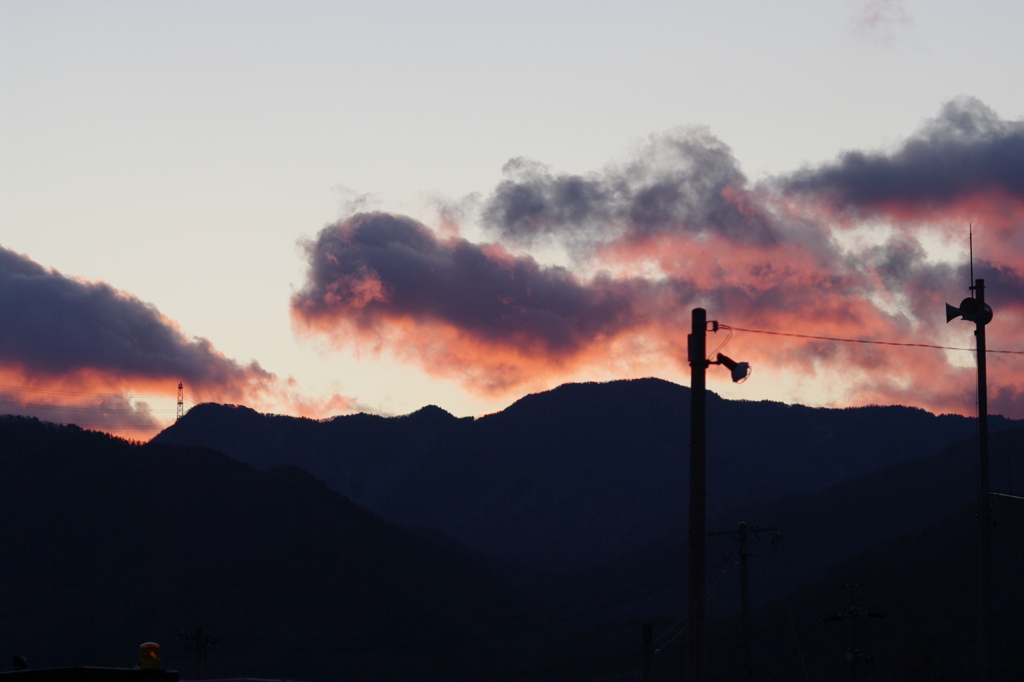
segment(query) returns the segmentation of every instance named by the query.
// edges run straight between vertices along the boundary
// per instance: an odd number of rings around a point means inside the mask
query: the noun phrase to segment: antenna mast
[[[176,421],[181,419],[184,414],[183,403],[184,405],[183,394],[183,384],[180,380],[177,389],[177,400]]]
[[[975,283],[973,268],[973,236],[972,223],[969,223],[969,242],[970,264],[970,288],[972,297],[976,297],[973,284]]]

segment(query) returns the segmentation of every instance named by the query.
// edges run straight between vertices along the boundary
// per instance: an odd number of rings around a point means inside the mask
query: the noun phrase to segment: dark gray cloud
[[[860,303],[875,290],[875,277],[892,291],[908,291],[952,272],[949,266],[930,264],[917,241],[900,235],[860,256],[835,257],[827,266],[806,259],[796,263],[764,257],[728,275],[704,271],[656,278],[599,276],[583,282],[562,267],[542,266],[529,256],[513,256],[499,247],[473,244],[461,239],[442,240],[412,218],[382,213],[362,213],[322,230],[305,248],[309,264],[306,286],[292,297],[292,310],[308,322],[344,322],[373,331],[408,320],[446,323],[486,343],[511,345],[541,342],[544,351],[553,355],[579,353],[596,341],[653,326],[672,334],[688,327],[688,306],[699,303],[738,317],[805,311],[822,323],[865,315]]]
[[[927,124],[892,153],[845,152],[835,163],[803,170],[781,180],[780,185],[786,192],[824,198],[839,207],[853,209],[877,207],[886,204],[909,204],[931,208],[940,207],[982,192],[999,191],[1024,201],[1024,121],[1002,121],[995,112],[974,98],[960,98],[946,104],[938,117]]]
[[[306,286],[292,297],[292,310],[307,320],[345,320],[365,329],[401,319],[449,324],[485,343],[509,346],[538,344],[552,356],[574,354],[597,338],[611,336],[649,321],[655,298],[679,294],[667,286],[642,279],[615,280],[601,276],[583,284],[565,268],[542,266],[529,256],[513,256],[498,247],[476,245],[461,239],[439,240],[430,230],[410,218],[382,213],[362,213],[322,230],[315,240],[306,244],[309,267]]]
[[[728,147],[703,128],[692,128],[652,137],[624,164],[586,175],[556,174],[541,164],[521,158],[510,160],[503,169],[506,177],[484,202],[482,214],[484,224],[503,238],[529,242],[547,234],[571,245],[607,242],[617,238],[640,240],[655,234],[674,232],[693,234],[714,233],[742,243],[772,244],[779,238],[769,215],[749,200],[745,187],[746,181]]]
[[[683,365],[690,308],[699,304],[727,324],[813,335],[914,343],[947,337],[943,302],[957,303],[966,293],[967,263],[938,262],[928,248],[931,229],[916,210],[940,221],[962,220],[965,209],[987,211],[987,219],[1004,221],[988,237],[1003,240],[976,259],[977,275],[990,277],[990,299],[1005,330],[1018,329],[1021,312],[1019,201],[1024,200],[1024,124],[1004,121],[974,99],[950,102],[937,117],[891,153],[848,153],[836,163],[749,186],[727,147],[703,129],[690,129],[652,138],[626,162],[583,175],[560,173],[533,161],[513,158],[504,169],[506,177],[480,205],[482,223],[492,239],[519,246],[551,240],[565,246],[578,266],[606,265],[618,274],[584,279],[497,246],[439,237],[413,219],[380,213],[361,213],[324,229],[306,245],[307,283],[292,299],[293,316],[311,332],[341,343],[394,351],[398,357],[487,392],[506,391],[541,376],[560,377],[585,366],[607,369],[625,357],[630,369]],[[939,351],[808,340],[746,337],[748,359],[793,368],[803,376],[849,369],[858,377],[849,390],[857,401],[921,400],[919,386],[931,386],[928,409],[961,409],[960,368]],[[859,211],[887,211],[899,229],[888,232],[839,233]],[[1024,392],[1003,391],[1006,405]]]
[[[30,377],[58,377],[88,371],[134,379],[163,378],[186,381],[192,390],[216,390],[221,395],[236,394],[244,388],[271,381],[274,377],[255,363],[243,366],[221,355],[207,340],[199,338],[188,339],[161,315],[155,307],[103,283],[84,282],[45,268],[25,257],[0,246],[0,365],[15,368]]]

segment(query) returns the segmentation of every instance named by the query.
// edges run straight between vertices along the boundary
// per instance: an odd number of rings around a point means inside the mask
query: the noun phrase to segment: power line
[[[722,324],[720,328],[753,333],[817,340],[878,345],[910,347],[974,352],[976,349],[971,348],[949,347],[929,344],[909,343],[833,337],[810,335],[735,327]],[[998,350],[988,349],[987,353],[994,353],[1024,355],[1024,351]]]
[[[684,615],[667,629],[657,638],[652,641],[652,646],[661,640],[687,619],[687,615]],[[684,631],[685,631],[685,623],[678,633],[666,642],[665,646],[676,638]],[[661,647],[655,650],[655,654],[659,652],[665,647]]]

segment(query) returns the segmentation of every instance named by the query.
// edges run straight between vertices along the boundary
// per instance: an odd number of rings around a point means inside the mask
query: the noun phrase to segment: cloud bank
[[[939,115],[892,152],[845,152],[835,162],[750,184],[726,145],[703,128],[682,129],[650,138],[625,160],[584,175],[560,174],[537,162],[516,158],[505,165],[505,179],[481,202],[478,219],[490,241],[478,244],[437,233],[406,216],[361,212],[327,227],[304,245],[309,268],[306,284],[291,300],[296,329],[363,352],[386,352],[489,396],[542,387],[588,371],[606,375],[683,374],[690,308],[700,305],[731,326],[804,334],[960,346],[969,342],[965,330],[945,325],[943,300],[958,301],[966,292],[968,269],[962,244],[968,222],[980,223],[975,275],[987,280],[998,324],[990,327],[990,347],[1014,348],[1024,329],[1022,276],[1024,211],[1024,123],[1003,120],[975,99],[960,99],[946,105]],[[971,412],[973,403],[971,356],[934,350],[738,335],[736,352],[761,367],[808,379],[842,376],[833,394],[844,404],[900,402],[938,411]],[[1024,417],[1020,362],[1011,356],[992,357],[1001,370],[991,374],[994,410]],[[531,250],[555,245],[570,255],[571,269],[542,263]]]
[[[0,366],[0,408],[5,412],[32,414],[48,420],[133,429],[157,427],[160,421],[154,417],[146,403],[132,400],[131,395],[142,393],[173,394],[177,381],[184,381],[193,399],[235,402],[256,399],[278,386],[277,378],[254,362],[243,365],[222,355],[206,339],[186,337],[173,322],[162,316],[155,307],[101,282],[90,282],[62,275],[10,250],[0,247]]]
[[[599,275],[583,283],[565,268],[541,265],[529,255],[514,255],[497,244],[477,245],[458,238],[443,239],[411,218],[383,213],[363,213],[326,228],[305,246],[310,265],[306,286],[292,297],[295,320],[309,332],[326,334],[342,346],[356,339],[363,346],[396,348],[402,356],[419,361],[431,372],[443,375],[455,374],[486,393],[499,393],[527,382],[538,373],[545,375],[579,366],[592,348],[655,325],[656,315],[668,307],[665,300],[684,305],[671,282],[654,282],[641,278],[613,278]]]
[[[661,234],[682,232],[693,235],[715,234],[740,243],[772,244],[778,240],[777,227],[758,205],[746,200],[746,181],[728,147],[704,128],[689,128],[650,138],[629,162],[583,176],[553,173],[541,164],[520,158],[509,161],[503,169],[506,176],[486,201],[482,214],[484,225],[500,238],[527,244],[544,237],[554,237],[579,247],[621,239],[636,242]]]
[[[836,163],[797,172],[783,181],[784,191],[828,204],[835,210],[851,212],[860,217],[875,214],[890,214],[902,218],[915,217],[923,219],[974,201],[985,202],[1008,207],[1019,221],[1019,206],[1024,199],[1024,121],[1003,121],[993,111],[974,98],[963,98],[947,103],[938,116],[891,153],[852,151],[844,153]]]

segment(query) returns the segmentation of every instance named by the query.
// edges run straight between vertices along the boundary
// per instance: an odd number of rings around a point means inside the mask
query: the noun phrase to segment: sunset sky
[[[246,404],[261,410],[320,417],[357,411],[402,415],[432,402],[461,417],[499,410],[525,394],[567,382],[653,376],[687,384],[686,335],[693,306],[731,327],[971,349],[973,324],[945,321],[943,304],[969,295],[968,224],[974,224],[975,276],[985,278],[995,317],[988,329],[989,349],[1024,352],[1024,2],[651,2],[467,2],[60,2],[4,0],[0,8],[0,411],[75,422],[145,439],[174,418],[174,388],[183,380],[190,405],[205,400]],[[832,342],[720,330],[708,345],[755,366],[747,383],[732,385],[724,368],[710,368],[709,387],[727,397],[838,406],[899,403],[939,412],[975,413],[974,359],[971,352]],[[1024,419],[1024,355],[990,355],[991,411]]]

